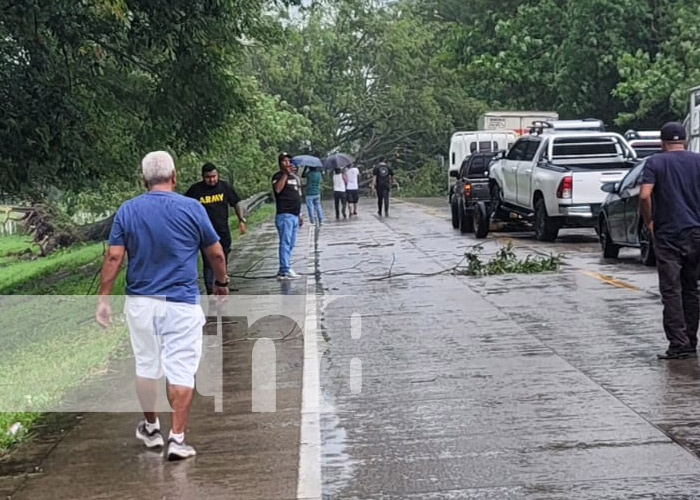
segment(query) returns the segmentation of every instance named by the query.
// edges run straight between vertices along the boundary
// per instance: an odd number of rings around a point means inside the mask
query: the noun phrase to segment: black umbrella
[[[338,168],[342,169],[351,165],[356,161],[352,156],[342,153],[336,153],[331,155],[324,159],[323,164],[324,169],[332,170]]]

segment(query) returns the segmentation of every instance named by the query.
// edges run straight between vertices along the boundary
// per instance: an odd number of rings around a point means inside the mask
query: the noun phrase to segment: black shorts
[[[357,190],[347,190],[347,199],[348,203],[358,203],[359,197],[359,191]]]

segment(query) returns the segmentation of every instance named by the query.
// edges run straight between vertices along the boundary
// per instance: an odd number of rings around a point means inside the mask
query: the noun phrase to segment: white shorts
[[[130,338],[135,358],[137,376],[150,379],[160,379],[165,375],[169,384],[193,388],[202,353],[202,329],[206,319],[200,305],[170,302],[161,297],[130,296],[126,298],[124,310],[130,333]]]

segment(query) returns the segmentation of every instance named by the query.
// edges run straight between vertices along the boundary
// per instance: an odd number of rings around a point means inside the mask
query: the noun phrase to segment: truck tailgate
[[[490,199],[489,184],[488,179],[476,179],[471,182],[472,189],[471,190],[472,192],[471,201],[487,201]]]
[[[603,170],[577,171],[572,173],[573,181],[572,204],[601,204],[605,199],[608,194],[601,190],[601,186],[605,183],[610,182],[620,182],[629,169],[616,169],[614,170]]]

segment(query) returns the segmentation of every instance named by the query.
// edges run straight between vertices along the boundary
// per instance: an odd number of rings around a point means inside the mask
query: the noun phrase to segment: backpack
[[[380,178],[385,179],[390,176],[389,175],[389,169],[386,165],[383,165],[379,166],[377,172],[377,176]]]

